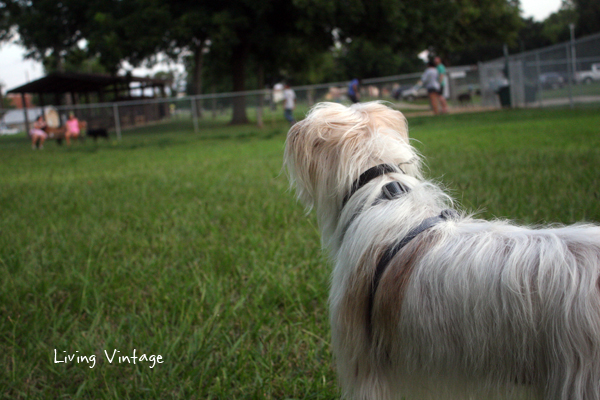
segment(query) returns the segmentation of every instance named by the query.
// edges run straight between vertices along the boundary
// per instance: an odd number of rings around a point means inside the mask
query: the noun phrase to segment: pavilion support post
[[[163,101],[160,106],[162,107],[162,114],[161,118],[167,117],[171,117],[169,110],[169,105],[167,101]],[[159,87],[160,97],[164,99],[166,99],[166,93],[164,85],[160,85]]]
[[[75,106],[79,104],[79,101],[78,94],[74,92],[72,92],[70,93],[72,101],[72,106]],[[71,113],[75,114],[75,107],[71,107],[71,109],[69,113],[67,115],[67,120]]]
[[[25,126],[26,134],[29,135],[30,135],[30,128],[28,118],[28,111],[25,93],[21,93],[21,97],[23,106],[24,116]]]
[[[43,93],[38,93],[40,104],[42,115],[45,115],[45,105]]]

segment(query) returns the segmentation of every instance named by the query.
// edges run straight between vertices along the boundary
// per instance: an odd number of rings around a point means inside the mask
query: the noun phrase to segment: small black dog
[[[87,131],[87,135],[88,137],[92,137],[96,141],[99,137],[103,137],[107,140],[109,139],[109,135],[107,129],[102,128],[99,128],[95,129],[88,129]]]
[[[470,93],[463,93],[458,95],[458,100],[461,106],[462,105],[470,105],[472,102],[472,98]]]

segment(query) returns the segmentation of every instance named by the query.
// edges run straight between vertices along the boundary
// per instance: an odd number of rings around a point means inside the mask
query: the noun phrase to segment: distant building
[[[18,94],[13,93],[6,95],[6,97],[12,106],[18,109],[22,109],[23,107],[23,96],[22,96]],[[30,109],[33,105],[33,100],[32,102],[33,96],[30,94],[25,94],[24,99],[25,97],[26,107]]]

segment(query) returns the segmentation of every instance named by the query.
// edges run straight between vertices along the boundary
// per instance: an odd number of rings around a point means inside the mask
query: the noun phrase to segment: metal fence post
[[[481,105],[485,106],[489,106],[492,104],[488,104],[488,99],[486,85],[486,81],[484,77],[484,65],[482,62],[478,62],[477,66],[477,70],[479,79],[479,84],[481,95]]]
[[[540,59],[539,52],[536,52],[536,62],[537,82],[539,107],[543,107],[542,96],[543,98],[543,90],[540,77],[541,77]]]
[[[570,33],[570,43],[571,47],[572,65],[572,72],[573,78],[574,80],[577,72],[576,59],[576,46],[574,32],[575,25],[572,22],[570,25],[569,23]]]
[[[121,129],[119,113],[118,109],[118,105],[117,103],[113,103],[113,111],[115,122],[115,127],[118,141],[119,140],[121,140]]]
[[[260,128],[264,127],[263,126],[263,110],[264,96],[261,92],[261,94],[259,94],[258,103],[256,110],[257,116],[257,126]]]
[[[198,133],[198,119],[197,114],[196,101],[194,97],[191,97],[191,105],[192,117],[194,129],[194,133]]]
[[[568,77],[568,84],[569,104],[571,109],[574,108],[573,93],[572,83],[573,77],[571,62],[571,52],[569,46],[565,46],[566,54],[567,71]]]

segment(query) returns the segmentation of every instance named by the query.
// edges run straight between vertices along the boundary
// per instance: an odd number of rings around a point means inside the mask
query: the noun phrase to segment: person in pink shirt
[[[67,145],[70,145],[70,138],[73,137],[79,137],[80,131],[79,122],[77,118],[75,117],[73,113],[69,113],[69,118],[66,123],[66,129],[65,136]]]

